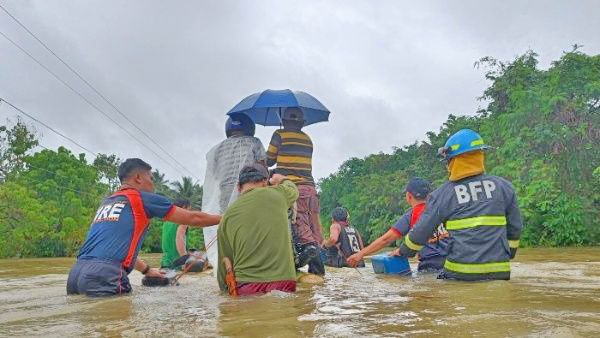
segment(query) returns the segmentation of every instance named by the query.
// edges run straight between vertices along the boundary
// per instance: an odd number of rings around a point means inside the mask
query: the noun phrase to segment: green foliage
[[[17,119],[17,121],[11,128],[10,122],[3,126],[0,126],[0,182],[8,178],[12,174],[17,174],[22,167],[23,163],[23,159],[27,152],[38,145],[38,140],[37,142],[35,131],[32,127],[25,124],[21,119]]]
[[[173,190],[169,188],[169,181],[165,179],[165,175],[164,173],[160,173],[159,170],[154,170],[152,173],[152,177],[154,185],[155,191],[156,192],[158,193],[166,196],[172,198],[174,194]]]
[[[31,154],[31,150],[39,144],[31,128],[19,120],[14,125],[0,126],[0,257],[38,257],[75,255],[81,246],[93,217],[103,197],[107,196],[119,186],[117,171],[120,160],[114,155],[99,154],[90,165],[83,154],[76,155],[61,146],[57,151],[44,150]],[[143,245],[144,251],[161,252],[161,241],[162,220],[152,220],[149,231]],[[198,231],[192,231],[188,237],[194,246],[199,246],[201,241]],[[197,193],[199,189],[196,184],[192,190]],[[164,175],[157,172],[165,183]],[[169,190],[167,196],[174,194]]]
[[[508,63],[485,57],[475,64],[486,68],[485,77],[492,82],[481,98],[489,105],[472,117],[450,115],[438,133],[428,132],[426,141],[396,149],[393,154],[375,154],[362,159],[353,158],[345,162],[338,171],[320,182],[322,211],[321,218],[327,220],[332,209],[338,204],[346,206],[350,211],[353,223],[370,239],[386,231],[407,207],[403,202],[402,190],[410,176],[418,176],[428,179],[438,186],[447,180],[446,168],[435,157],[436,149],[443,145],[448,136],[462,128],[476,129],[494,149],[487,153],[486,165],[489,173],[505,177],[513,182],[516,188],[525,223],[522,243],[532,245],[587,245],[600,243],[600,56],[589,56],[575,50],[566,53],[547,70],[537,69],[537,54],[529,52]]]
[[[196,183],[194,183],[192,178],[183,176],[181,182],[177,181],[171,183],[173,190],[172,194],[173,198],[183,198],[189,201],[192,207],[196,209],[200,209],[201,207],[202,198],[203,190],[201,186]]]
[[[98,154],[98,156],[93,160],[93,165],[100,174],[102,179],[104,183],[108,184],[110,192],[116,190],[120,184],[118,176],[118,168],[122,161],[115,155]]]
[[[447,179],[446,167],[436,158],[436,151],[451,134],[463,128],[477,129],[494,150],[488,152],[486,164],[489,173],[505,177],[513,182],[517,192],[525,223],[522,243],[532,245],[594,245],[600,243],[600,56],[587,56],[576,49],[566,53],[547,70],[539,70],[535,53],[529,52],[510,62],[502,62],[489,57],[482,59],[475,64],[485,70],[485,76],[491,83],[481,97],[488,105],[474,116],[449,116],[438,132],[428,132],[424,141],[395,149],[392,154],[373,154],[363,159],[353,158],[345,162],[337,172],[320,181],[322,220],[325,225],[329,224],[331,210],[339,204],[349,208],[352,222],[361,230],[366,240],[371,240],[385,232],[408,207],[404,201],[403,190],[410,177],[421,176],[440,186]],[[118,186],[117,168],[121,160],[114,155],[100,154],[90,165],[83,154],[76,155],[64,148],[31,153],[38,144],[35,130],[21,121],[0,126],[0,257],[62,256],[76,254],[89,228],[89,224],[101,200]],[[159,171],[153,171],[155,190],[170,198],[183,197],[190,200],[197,209],[202,198],[202,188],[189,177],[184,177],[181,182],[169,182]],[[153,219],[143,245],[145,252],[161,252],[162,221]],[[188,229],[188,247],[202,248],[203,243],[202,229]]]
[[[152,219],[149,225],[148,231],[145,236],[144,241],[142,245],[142,252],[162,252],[161,244],[162,232],[162,227],[163,221],[155,218],[156,219]]]

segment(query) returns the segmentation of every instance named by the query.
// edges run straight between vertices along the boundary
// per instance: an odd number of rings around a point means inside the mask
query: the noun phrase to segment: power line
[[[68,177],[46,169],[27,163],[27,167],[38,169],[54,175],[59,178],[61,177],[67,179],[61,181],[74,184],[74,182]],[[57,187],[84,195],[87,195],[92,197],[97,198],[98,196],[91,193],[69,187],[65,185],[59,184],[55,181]],[[24,177],[24,180],[37,182],[42,184],[47,183],[47,180],[42,180],[30,177]],[[39,191],[35,190],[33,191],[39,194]],[[81,184],[79,184],[80,188],[81,190]],[[24,187],[28,188],[27,186]]]
[[[22,114],[39,123],[53,132],[67,140],[71,142],[80,148],[96,157],[99,155],[91,150],[83,146],[76,141],[69,137],[58,131],[52,127],[26,112],[5,99],[0,97],[0,103],[4,102]],[[48,148],[41,146],[46,149]]]
[[[185,176],[180,170],[167,161],[155,151],[149,147],[121,125],[111,117],[70,85],[38,60],[18,44],[1,31],[0,30],[0,35],[1,35],[10,42],[16,47],[29,57],[40,66],[48,72],[60,82],[76,94],[86,102],[92,107],[103,115],[125,132],[132,138],[144,147],[153,153],[153,154],[184,176]]]
[[[148,134],[140,128],[124,113],[99,91],[78,72],[69,65],[30,30],[4,7],[0,3],[0,8],[37,41],[50,53],[60,61],[64,65],[99,96],[132,125],[170,158],[189,173],[193,175],[193,173],[177,160]]]
[[[73,182],[71,179],[71,177],[63,175],[53,171],[37,166],[30,163],[26,162],[27,167],[36,169],[41,170],[48,173],[52,174],[58,177],[61,177],[67,179],[70,183],[74,183]]]
[[[94,198],[97,198],[98,196],[92,194],[92,193],[79,190],[68,187],[64,185],[58,184],[56,184],[56,187],[60,188],[74,192],[78,193],[81,195],[87,195]],[[26,180],[29,180],[44,184],[45,183],[48,181],[43,181],[38,179],[32,178],[26,178]],[[39,193],[39,191],[35,190],[34,191],[34,192]],[[69,182],[73,183],[70,181],[69,181]]]

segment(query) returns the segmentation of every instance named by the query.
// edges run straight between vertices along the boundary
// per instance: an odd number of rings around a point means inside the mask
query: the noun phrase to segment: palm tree
[[[203,190],[201,186],[196,183],[194,183],[191,177],[183,176],[181,182],[177,181],[170,183],[174,189],[175,198],[183,198],[188,200],[193,207],[199,209],[201,206]]]
[[[160,173],[157,169],[152,172],[152,177],[154,184],[156,194],[157,193],[167,196],[171,197],[173,194],[173,192],[168,185],[169,181],[165,179],[165,175],[164,173]]]

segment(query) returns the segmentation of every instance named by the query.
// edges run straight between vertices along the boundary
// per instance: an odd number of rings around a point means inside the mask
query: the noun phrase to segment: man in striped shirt
[[[312,161],[313,145],[309,136],[301,130],[304,125],[303,112],[298,108],[286,108],[282,117],[283,128],[274,132],[267,153],[267,162],[269,166],[277,165],[273,173],[284,175],[297,185],[300,195],[297,201],[297,216],[296,223],[292,227],[296,243],[302,248],[312,245],[318,248],[323,240],[322,231],[319,215],[320,209],[319,200],[312,175]],[[314,259],[309,262],[309,272],[320,275],[324,274],[324,266],[318,254]]]

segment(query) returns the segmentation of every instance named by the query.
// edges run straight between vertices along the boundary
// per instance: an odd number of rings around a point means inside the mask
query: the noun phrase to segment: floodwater
[[[141,274],[133,272],[130,276],[135,291],[130,295],[97,300],[83,296],[66,296],[65,287],[68,270],[74,259],[69,258],[0,260],[0,336],[242,336],[267,337],[323,336],[327,337],[372,336],[532,337],[600,337],[600,248],[539,249],[521,249],[513,265],[513,278],[510,282],[502,281],[468,283],[443,281],[430,274],[414,278],[374,275],[370,263],[363,269],[329,269],[324,285],[300,285],[297,294],[272,293],[264,296],[233,299],[219,294],[215,279],[208,273],[183,276],[179,286],[156,288],[141,287]],[[158,264],[159,255],[146,255],[150,262]]]

